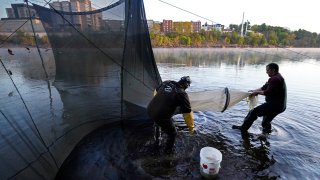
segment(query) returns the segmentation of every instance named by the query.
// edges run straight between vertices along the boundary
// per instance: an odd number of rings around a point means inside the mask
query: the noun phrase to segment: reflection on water
[[[179,130],[175,148],[175,153],[171,155],[164,155],[162,146],[158,147],[154,145],[153,128],[151,121],[130,122],[133,124],[111,124],[98,130],[83,140],[69,157],[58,176],[62,179],[151,179],[155,178],[162,179],[170,178],[175,179],[201,179],[199,168],[200,159],[199,154],[201,148],[205,146],[211,146],[220,150],[223,155],[218,179],[317,179],[320,175],[318,168],[320,164],[320,155],[318,149],[320,121],[319,111],[320,101],[319,84],[316,80],[319,76],[320,58],[320,50],[316,49],[200,49],[155,49],[154,52],[160,73],[163,80],[171,79],[176,80],[185,75],[191,76],[193,82],[188,91],[195,91],[227,87],[239,89],[245,91],[257,88],[266,82],[268,78],[265,72],[265,65],[271,62],[277,62],[280,66],[280,72],[286,80],[288,91],[288,99],[287,110],[273,120],[273,131],[266,142],[259,140],[256,135],[261,132],[261,119],[257,120],[249,130],[252,136],[244,137],[236,130],[231,129],[232,124],[240,124],[247,113],[248,109],[247,103],[243,101],[223,113],[215,112],[195,112],[197,135],[189,135],[186,130],[181,116],[177,115],[175,119]],[[104,96],[104,92],[94,88],[96,84],[109,84],[106,79],[95,80],[97,76],[113,76],[103,71],[109,67],[104,63],[91,64],[90,62],[80,62],[87,65],[80,67],[76,55],[69,55],[71,69],[60,67],[59,72],[55,72],[55,64],[46,63],[51,82],[52,102],[41,103],[42,107],[33,102],[31,110],[33,112],[40,108],[51,109],[52,114],[35,114],[37,120],[47,116],[53,120],[48,124],[39,123],[43,126],[67,126],[62,120],[76,121],[81,120],[84,116],[92,118],[95,110],[102,112],[101,108],[109,107],[101,101],[103,106],[97,106],[94,102]],[[33,74],[33,67],[42,65],[31,60],[26,64],[22,61],[17,61],[11,57],[7,57],[5,61],[7,67],[15,73],[13,79],[17,84],[18,88],[22,88],[23,96],[28,100],[37,99],[29,102],[46,101],[48,96],[48,85],[42,81]],[[2,97],[16,97],[16,92],[8,78],[2,78],[8,75],[1,68],[0,75],[1,86],[0,91]],[[71,71],[79,80],[70,82],[63,74]],[[90,107],[83,107],[81,98],[96,97],[86,102],[92,102]],[[80,85],[89,80],[90,87],[85,88]],[[87,72],[85,78],[78,77],[79,72]],[[86,66],[97,71],[86,71]],[[259,97],[259,104],[264,101],[264,97]],[[77,97],[80,93],[89,95]],[[49,132],[59,132],[56,128]],[[116,74],[118,69],[113,69]],[[60,81],[62,76],[65,81]],[[32,58],[28,53],[27,57]],[[73,109],[69,107],[78,107]]]
[[[192,49],[168,49],[163,48],[159,49],[155,49],[155,57],[159,63],[168,64],[175,66],[183,65],[203,67],[220,66],[223,64],[230,66],[235,65],[239,67],[242,67],[246,65],[259,65],[264,64],[267,62],[274,62],[279,63],[285,60],[296,62],[304,61],[306,59],[314,59],[318,61],[320,59],[319,50],[317,49],[285,49],[277,48],[279,49],[265,48],[267,49],[261,48],[255,49],[251,48],[247,49],[243,48],[235,49],[225,48],[227,49],[214,49],[210,48]]]

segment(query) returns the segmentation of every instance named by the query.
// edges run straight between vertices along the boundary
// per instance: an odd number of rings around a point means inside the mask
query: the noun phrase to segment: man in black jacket
[[[194,116],[191,108],[189,99],[188,94],[184,91],[191,85],[191,80],[189,76],[183,76],[178,82],[169,80],[164,82],[158,87],[156,89],[154,98],[152,99],[147,108],[148,113],[150,117],[154,120],[157,125],[161,127],[162,131],[168,135],[168,139],[166,143],[166,152],[172,151],[177,133],[177,131],[173,122],[172,116],[175,114],[177,107],[180,107],[180,110],[188,127],[190,132],[193,133],[194,131]],[[156,133],[156,138],[158,138],[160,133],[158,129]]]
[[[266,72],[270,78],[269,78],[267,83],[260,88],[252,91],[251,95],[255,96],[260,94],[265,96],[265,103],[262,104],[251,110],[245,118],[243,123],[240,127],[235,125],[231,127],[234,129],[239,129],[243,132],[247,132],[247,131],[258,117],[263,117],[262,124],[263,130],[263,134],[271,133],[271,121],[279,114],[285,111],[286,107],[287,92],[286,91],[286,84],[284,79],[279,72],[279,66],[275,63],[271,63],[266,66]]]

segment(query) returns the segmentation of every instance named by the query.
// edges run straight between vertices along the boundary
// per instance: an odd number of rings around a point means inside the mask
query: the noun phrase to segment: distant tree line
[[[314,33],[301,29],[297,31],[291,31],[283,27],[271,26],[265,24],[257,25],[250,26],[250,22],[245,22],[243,29],[248,29],[242,37],[240,33],[241,31],[241,25],[232,24],[228,27],[232,30],[227,32],[223,31],[216,30],[206,31],[202,30],[196,34],[195,32],[191,33],[173,32],[165,34],[155,31],[151,30],[150,34],[151,40],[153,47],[320,47],[320,34]]]
[[[314,33],[301,29],[297,31],[291,31],[283,27],[271,26],[264,24],[250,26],[250,22],[245,22],[243,29],[248,29],[248,30],[243,37],[240,33],[241,29],[241,25],[230,24],[230,31],[222,31],[214,29],[210,31],[191,32],[185,33],[177,31],[164,34],[157,30],[151,29],[150,34],[151,42],[153,47],[313,47],[320,48],[320,34]],[[35,46],[34,36],[19,30],[5,42],[18,45]],[[47,46],[50,44],[47,36],[41,36],[36,35],[36,38],[38,45]],[[0,34],[0,39],[2,42],[8,37]],[[105,38],[100,38],[101,40],[105,40]],[[64,38],[62,42],[66,42]]]
[[[8,43],[14,45],[34,46],[35,46],[35,41],[34,36],[31,35],[20,30],[18,30],[14,35],[7,39],[7,36],[3,35],[0,35],[0,37],[1,43],[5,41],[5,43]],[[48,37],[47,36],[43,36],[41,37],[38,35],[36,35],[36,38],[38,45],[48,45],[49,43]]]

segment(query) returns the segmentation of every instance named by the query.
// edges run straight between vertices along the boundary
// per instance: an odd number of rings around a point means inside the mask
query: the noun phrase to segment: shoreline
[[[215,45],[213,46],[151,46],[154,48],[315,48],[313,47],[301,47],[287,46],[283,47],[275,46],[258,46],[242,45]]]
[[[216,49],[222,49],[227,48],[225,49],[231,48],[229,49],[236,48],[240,48],[238,49],[245,48],[267,49],[278,48],[286,48],[305,49],[315,49],[320,48],[320,47],[301,47],[287,46],[283,47],[275,46],[259,46],[241,45],[217,45],[213,46],[152,46],[152,48],[164,48],[171,49],[169,48],[175,49],[173,48],[180,49],[211,49],[209,48]],[[27,48],[25,47],[31,48],[35,48],[37,47],[33,45],[21,44],[20,45],[14,44],[6,44],[1,46],[0,49],[17,48]],[[43,45],[39,46],[40,49],[44,49],[53,48],[49,45]]]

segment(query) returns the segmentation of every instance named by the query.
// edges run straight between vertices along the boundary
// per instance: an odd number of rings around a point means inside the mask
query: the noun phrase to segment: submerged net
[[[125,120],[146,119],[147,115],[144,106],[152,98],[154,89],[161,81],[155,62],[149,37],[143,4],[142,0],[122,0],[113,3],[103,9],[83,12],[63,12],[53,7],[47,8],[34,4],[33,7],[39,16],[48,37],[51,47],[42,48],[36,47],[26,49],[23,44],[18,48],[11,48],[12,54],[3,51],[1,61],[0,81],[2,85],[0,89],[1,154],[0,163],[0,179],[23,179],[27,178],[38,179],[52,179],[70,152],[83,137],[96,128],[108,123]]]
[[[36,38],[32,48],[26,47],[22,44],[10,49],[11,53],[7,54],[7,49],[1,49],[0,84],[0,140],[1,148],[0,165],[0,179],[53,179],[66,158],[81,139],[96,128],[109,123],[117,121],[147,119],[145,108],[153,96],[153,91],[161,82],[161,78],[157,69],[152,49],[142,0],[120,0],[98,10],[78,12],[62,11],[52,6],[47,8],[33,4],[51,45],[40,48]],[[195,92],[189,93],[193,111],[223,111],[250,95],[239,91],[222,89],[215,91]],[[27,25],[34,26],[30,21]]]

